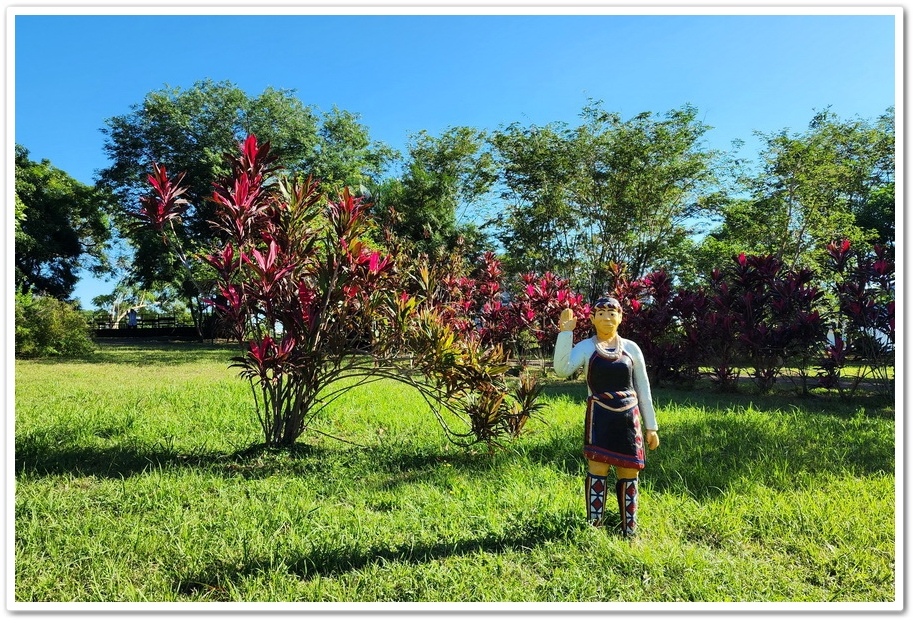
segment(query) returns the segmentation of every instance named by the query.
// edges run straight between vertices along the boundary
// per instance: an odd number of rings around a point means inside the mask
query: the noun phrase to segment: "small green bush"
[[[84,355],[94,351],[95,345],[91,338],[89,323],[74,305],[46,296],[34,296],[29,293],[17,293],[15,301],[15,357],[20,358]]]

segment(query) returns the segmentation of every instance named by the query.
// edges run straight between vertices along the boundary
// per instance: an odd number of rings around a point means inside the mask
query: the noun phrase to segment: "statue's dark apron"
[[[624,351],[618,360],[611,360],[597,351],[590,358],[587,368],[587,383],[592,393],[588,398],[585,423],[584,455],[587,459],[620,467],[640,469],[646,466],[637,396],[632,381],[632,358]]]

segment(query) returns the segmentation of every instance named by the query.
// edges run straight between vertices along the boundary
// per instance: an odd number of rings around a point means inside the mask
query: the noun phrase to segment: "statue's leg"
[[[638,480],[639,470],[630,468],[617,468],[616,494],[620,511],[621,529],[622,536],[629,538],[634,536],[636,531],[638,500]]]
[[[585,491],[587,515],[590,524],[594,526],[599,526],[603,523],[605,504],[606,506],[607,481],[610,465],[590,460],[588,462],[588,470],[585,480]]]

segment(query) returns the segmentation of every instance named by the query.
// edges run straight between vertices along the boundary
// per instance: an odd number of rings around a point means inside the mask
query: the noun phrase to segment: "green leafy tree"
[[[697,110],[689,105],[661,116],[642,113],[629,120],[601,109],[601,102],[592,102],[582,110],[583,123],[574,129],[561,124],[523,130],[514,125],[493,137],[504,164],[504,184],[513,200],[502,219],[502,240],[523,270],[552,270],[571,277],[576,288],[594,298],[606,288],[610,263],[625,265],[629,274],[642,275],[654,269],[669,268],[686,255],[690,246],[694,220],[717,194],[713,152],[703,148],[702,137],[709,128],[698,120]]]
[[[894,110],[890,108],[872,122],[858,118],[843,121],[828,110],[818,114],[811,123],[812,131],[827,134],[826,144],[833,143],[837,152],[838,165],[841,169],[841,200],[846,202],[855,216],[856,225],[862,230],[868,242],[893,248],[895,240],[895,192],[896,148]]]
[[[250,96],[231,82],[204,80],[185,90],[169,87],[148,93],[142,103],[132,106],[130,113],[106,120],[104,149],[112,164],[100,172],[100,183],[114,192],[122,208],[118,225],[134,250],[131,277],[143,289],[158,290],[173,285],[186,301],[198,324],[202,321],[203,299],[213,274],[186,260],[208,245],[215,234],[211,226],[215,212],[212,181],[230,173],[223,154],[236,151],[239,143],[252,133],[268,142],[280,168],[290,175],[320,171],[328,186],[348,185],[359,186],[377,178],[394,152],[368,138],[368,129],[357,123],[357,116],[335,109],[324,117],[295,97],[293,91],[268,88],[258,96]],[[183,171],[187,210],[170,227],[168,233],[185,253],[180,258],[166,252],[158,233],[135,227],[125,216],[136,206],[148,187],[148,175],[157,163],[172,171]]]
[[[22,224],[26,218],[26,214],[27,208],[23,201],[19,197],[18,193],[15,193],[14,206],[14,239],[16,244],[28,244],[28,237],[23,230]]]
[[[213,213],[208,200],[212,193],[210,182],[214,175],[225,174],[228,170],[222,156],[228,150],[232,150],[247,133],[256,131],[274,144],[275,152],[290,170],[301,170],[311,163],[318,146],[318,116],[287,91],[268,88],[258,97],[251,97],[233,83],[203,80],[186,90],[170,87],[148,93],[142,103],[131,106],[131,113],[110,117],[101,132],[107,137],[103,148],[112,164],[100,172],[100,181],[110,187],[125,207],[135,206],[148,184],[147,176],[154,162],[166,165],[169,169],[184,171],[190,208],[183,221],[190,234],[210,236],[207,221]]]
[[[52,356],[78,356],[90,353],[95,349],[86,317],[72,305],[50,296],[34,295],[30,292],[17,292],[15,296],[15,357],[20,358],[47,357]]]
[[[107,212],[111,209],[109,197],[103,192],[79,182],[46,160],[35,162],[30,159],[28,150],[19,144],[15,146],[15,283],[18,290],[45,294],[63,300],[71,296],[81,269],[87,269],[100,276],[109,270],[106,245],[112,235]]]
[[[894,133],[892,115],[888,113],[872,123],[859,119],[843,122],[827,110],[815,115],[805,133],[791,134],[786,130],[771,134],[758,133],[765,144],[760,154],[760,170],[740,181],[743,188],[742,196],[721,206],[721,222],[704,243],[701,254],[710,269],[738,253],[772,255],[791,269],[824,266],[827,246],[832,240],[848,238],[855,244],[873,243],[892,244],[894,235]]]
[[[578,223],[570,197],[574,171],[574,154],[563,124],[523,127],[518,124],[512,124],[501,130],[494,132],[490,140],[496,152],[501,176],[501,193],[504,204],[503,210],[493,220],[499,232],[497,237],[505,250],[505,269],[511,273],[522,274],[530,272],[573,275],[579,260],[574,234]]]
[[[578,168],[573,197],[582,227],[578,244],[585,257],[591,275],[587,289],[592,298],[605,289],[606,267],[612,262],[626,266],[629,273],[642,276],[653,270],[666,269],[670,270],[691,243],[695,220],[711,196],[716,196],[717,181],[713,164],[716,153],[704,148],[702,140],[709,127],[699,121],[697,108],[686,106],[659,116],[642,113],[629,120],[601,109],[598,102],[583,109],[584,124],[576,130],[573,142]]]
[[[127,315],[130,309],[140,310],[153,307],[158,303],[156,294],[143,289],[133,284],[127,277],[123,277],[115,285],[111,293],[95,296],[91,302],[95,309],[96,313],[105,313],[108,318],[108,327],[117,328],[119,324]]]
[[[396,181],[387,182],[380,198],[384,204],[393,208],[398,216],[392,228],[396,234],[411,241],[418,251],[435,256],[454,250],[461,246],[471,249],[471,254],[481,250],[483,237],[478,226],[480,214],[477,210],[495,182],[496,172],[493,157],[486,148],[486,137],[483,132],[467,127],[451,127],[439,136],[433,136],[424,130],[411,137],[405,173]]]
[[[398,158],[398,153],[381,142],[371,140],[368,128],[359,122],[359,115],[335,107],[322,118],[318,132],[319,138],[314,156],[304,163],[304,169],[319,180],[321,188],[326,192],[332,193],[345,186],[357,189],[369,189],[377,187],[382,182],[382,175],[389,165]],[[282,154],[275,154],[280,162],[283,162]]]
[[[855,212],[855,222],[865,233],[870,243],[891,247],[895,245],[895,217],[896,211],[895,198],[895,187],[892,182],[875,188],[870,194],[863,208]]]

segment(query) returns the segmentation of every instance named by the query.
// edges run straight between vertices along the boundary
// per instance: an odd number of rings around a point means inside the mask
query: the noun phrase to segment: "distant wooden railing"
[[[153,315],[138,316],[137,323],[137,328],[150,329],[171,328],[189,326],[194,325],[185,325],[177,323],[175,316]],[[130,328],[126,317],[117,322],[116,326],[112,326],[111,320],[108,315],[100,315],[95,318],[95,326],[97,330],[129,330]]]

